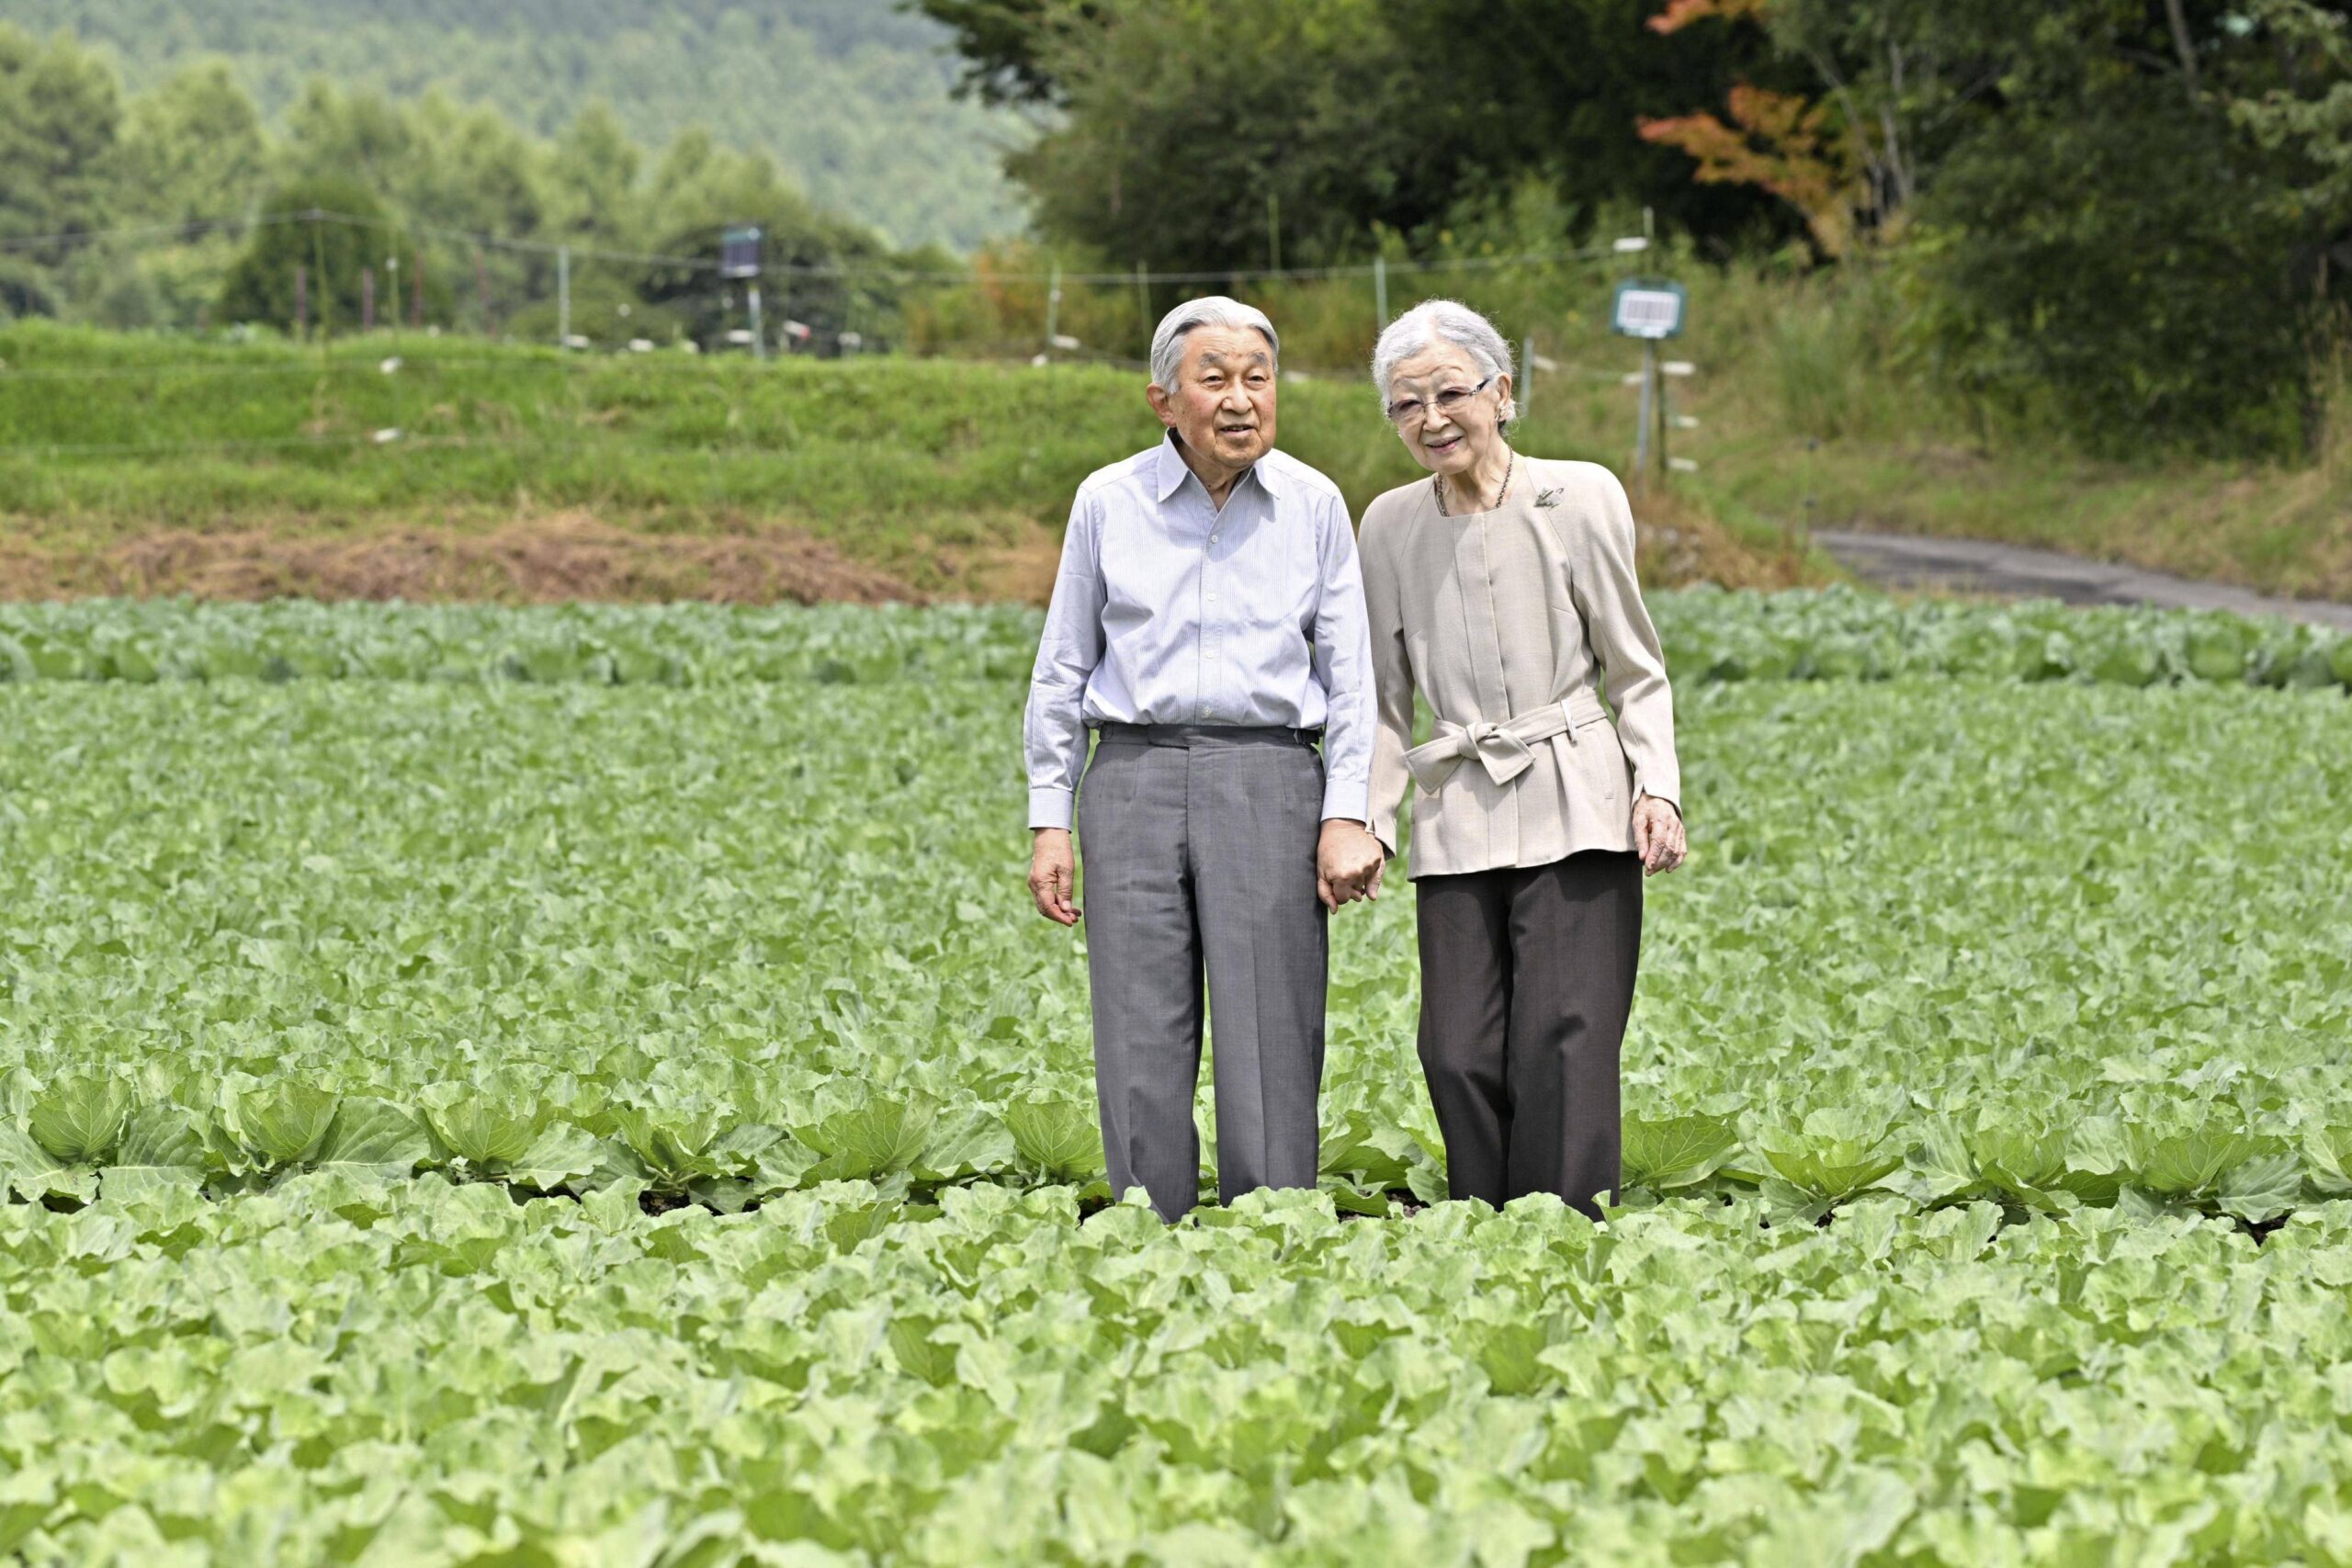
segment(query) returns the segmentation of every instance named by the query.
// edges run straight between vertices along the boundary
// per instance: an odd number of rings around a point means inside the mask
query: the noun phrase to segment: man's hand
[[[1318,896],[1329,911],[1352,901],[1377,899],[1386,860],[1379,840],[1360,822],[1334,818],[1322,823],[1317,850]]]
[[[1039,914],[1066,927],[1076,924],[1082,912],[1074,902],[1077,869],[1071,833],[1066,829],[1035,829],[1028,886]]]
[[[1654,875],[1672,871],[1681,864],[1688,852],[1682,819],[1677,808],[1664,800],[1645,795],[1637,801],[1634,809],[1633,829],[1635,851],[1641,857],[1645,875]]]

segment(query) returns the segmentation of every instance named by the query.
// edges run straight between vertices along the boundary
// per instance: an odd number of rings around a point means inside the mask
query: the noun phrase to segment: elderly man
[[[1364,601],[1350,517],[1339,490],[1322,475],[1275,450],[1279,337],[1262,312],[1219,296],[1180,305],[1155,332],[1148,400],[1168,432],[1161,444],[1092,475],[1079,488],[1035,671],[1024,728],[1034,849],[1029,887],[1040,913],[1067,927],[1079,921],[1071,814],[1086,850],[1086,918],[1099,1108],[1113,1190],[1142,1185],[1163,1219],[1181,1216],[1197,1201],[1198,1135],[1192,1112],[1200,1064],[1204,969],[1213,1030],[1217,1165],[1223,1199],[1262,1186],[1313,1186],[1318,1167],[1317,1101],[1324,1050],[1328,911],[1372,892],[1384,855],[1366,821],[1370,753],[1376,721]]]

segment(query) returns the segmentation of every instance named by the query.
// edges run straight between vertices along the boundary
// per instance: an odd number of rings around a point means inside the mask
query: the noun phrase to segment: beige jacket
[[[1607,468],[1586,462],[1532,460],[1521,454],[1508,493],[1494,512],[1442,516],[1427,479],[1376,498],[1363,514],[1360,542],[1379,711],[1371,776],[1372,829],[1393,856],[1397,847],[1397,809],[1408,785],[1413,795],[1410,876],[1542,865],[1585,849],[1633,850],[1631,807],[1642,793],[1681,806],[1670,689],[1658,640],[1635,580],[1634,524],[1623,488]],[[1436,717],[1432,740],[1415,748],[1411,735],[1416,691]],[[1604,679],[1614,726],[1595,687]]]

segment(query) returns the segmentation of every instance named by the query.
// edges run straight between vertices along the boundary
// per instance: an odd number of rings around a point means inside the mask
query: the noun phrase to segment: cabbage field
[[[1693,592],[1657,601],[1678,691],[1692,863],[1652,886],[1640,993],[1626,1048],[1628,1192],[1602,1227],[1543,1200],[1496,1213],[1450,1202],[1416,1061],[1410,892],[1335,919],[1323,1191],[1256,1196],[1174,1227],[1103,1200],[1091,1110],[1082,940],[1027,912],[1018,721],[1036,621],[1026,612],[136,604],[0,605],[0,1555],[39,1564],[696,1565],[903,1562],[1947,1564],[2352,1562],[2352,642],[2217,616],[1897,604],[1848,592],[1761,597]]]

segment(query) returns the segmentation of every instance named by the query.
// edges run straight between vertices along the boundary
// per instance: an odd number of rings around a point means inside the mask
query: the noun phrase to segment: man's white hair
[[[1458,300],[1433,299],[1419,303],[1397,318],[1379,335],[1371,368],[1384,409],[1390,400],[1390,386],[1396,368],[1405,360],[1441,340],[1467,352],[1482,377],[1515,376],[1510,344],[1486,317]],[[1505,423],[1517,416],[1515,399],[1506,402],[1501,414]]]
[[[1184,302],[1167,313],[1155,330],[1150,353],[1151,384],[1166,390],[1175,390],[1182,361],[1184,337],[1197,328],[1213,327],[1235,330],[1253,329],[1265,337],[1277,366],[1279,359],[1279,337],[1270,321],[1261,310],[1224,296],[1210,296]]]

